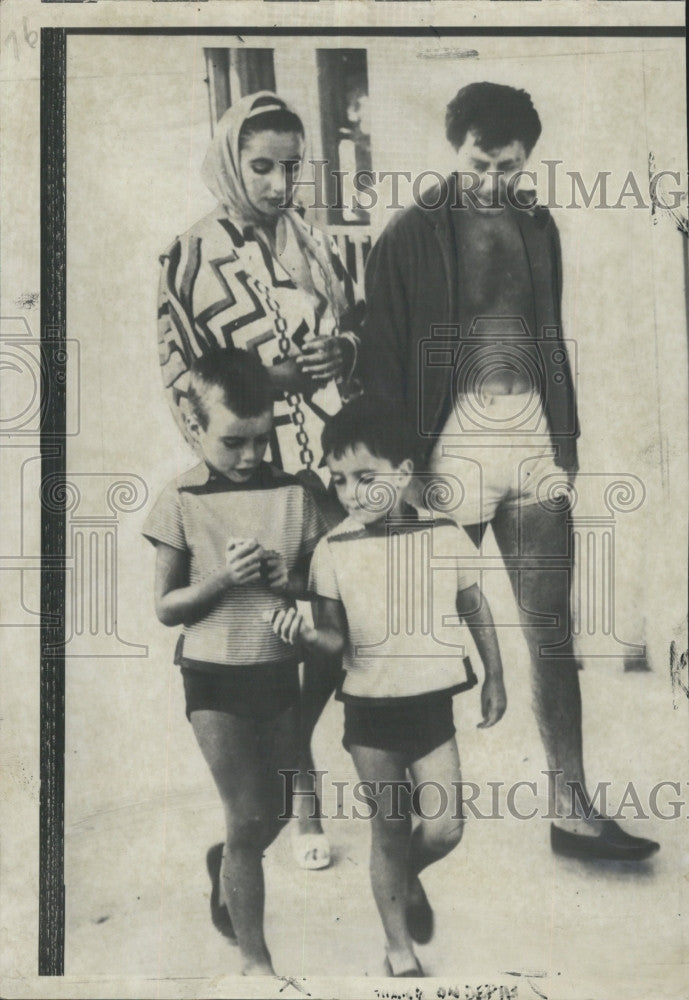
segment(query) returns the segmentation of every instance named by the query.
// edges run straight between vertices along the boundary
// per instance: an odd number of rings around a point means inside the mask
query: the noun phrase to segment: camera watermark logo
[[[437,409],[433,404],[441,386],[445,398],[452,400],[452,417],[443,428],[443,437],[474,435],[481,438],[483,447],[491,445],[490,437],[529,435],[550,438],[546,412],[554,410],[560,416],[558,434],[573,437],[577,434],[574,373],[577,369],[576,341],[562,338],[559,326],[545,326],[533,336],[522,316],[477,316],[468,330],[459,325],[433,324],[428,337],[419,342],[418,375],[418,429],[421,436],[431,438],[438,437]]]
[[[19,438],[42,436],[44,441],[78,434],[80,427],[79,399],[80,367],[79,343],[75,338],[60,339],[58,329],[48,327],[42,340],[33,335],[26,317],[3,317],[0,321],[0,377],[2,381],[2,392],[0,396],[0,436]],[[54,432],[47,424],[45,417],[51,397],[60,392],[65,398],[65,431]],[[70,387],[66,392],[68,368]]]
[[[59,563],[59,559],[48,553],[41,555],[40,527],[31,515],[38,494],[41,460],[63,455],[65,446],[64,438],[78,434],[80,428],[79,409],[80,361],[78,340],[62,338],[59,327],[46,327],[43,340],[34,332],[26,315],[0,317],[0,444],[3,462],[4,526],[0,556],[0,579],[3,597],[0,615],[0,627],[38,628],[41,624],[40,595],[40,568]],[[64,425],[53,427],[49,419],[50,408],[56,401],[64,406]],[[19,300],[22,308],[35,308],[37,296],[31,294]],[[28,480],[34,485],[29,495],[25,490]],[[52,622],[54,618],[46,614],[45,619]],[[69,392],[66,384],[69,370]]]
[[[65,642],[47,649],[48,654],[86,657],[147,656],[148,646],[124,640],[119,634],[117,608],[118,600],[118,524],[120,515],[140,510],[148,499],[148,490],[143,478],[133,474],[107,474],[70,472],[66,475],[56,474],[45,477],[41,482],[40,495],[43,508],[52,513],[64,513],[66,520],[66,535],[64,561],[66,572],[65,621]]]
[[[539,458],[531,455],[519,461],[515,473],[522,485],[522,496],[532,491],[526,506],[514,508],[514,549],[495,558],[466,542],[459,550],[446,548],[453,532],[473,523],[474,499],[482,487],[480,458],[464,459],[458,446],[457,455],[446,462],[455,472],[400,474],[386,472],[358,485],[356,498],[361,510],[378,515],[379,531],[384,532],[385,586],[376,618],[380,623],[380,640],[354,646],[356,658],[394,657],[398,665],[413,668],[421,657],[465,657],[463,622],[456,610],[451,586],[458,587],[458,572],[481,583],[484,575],[502,564],[511,576],[519,618],[513,621],[502,607],[493,611],[496,629],[523,628],[533,655],[547,659],[613,658],[644,662],[646,646],[620,638],[616,626],[616,542],[617,518],[639,509],[647,497],[643,481],[631,474],[580,474],[575,484],[549,462],[545,473],[538,475]],[[534,546],[532,537],[534,512],[542,514],[544,538],[556,523],[551,545]],[[401,488],[414,505],[405,509],[400,503]],[[586,493],[588,504],[579,512],[579,492]],[[451,536],[438,534],[439,526],[451,526]]]

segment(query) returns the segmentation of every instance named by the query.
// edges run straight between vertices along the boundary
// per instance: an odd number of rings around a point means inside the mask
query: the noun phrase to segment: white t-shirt
[[[345,696],[373,699],[411,696],[438,690],[470,686],[463,659],[466,655],[466,630],[456,610],[456,593],[477,583],[478,573],[465,567],[478,557],[465,532],[448,519],[429,517],[414,508],[407,508],[410,517],[365,527],[350,517],[321,539],[316,547],[310,568],[310,589],[320,597],[337,599],[343,604],[349,628],[342,662],[347,672],[342,691]]]

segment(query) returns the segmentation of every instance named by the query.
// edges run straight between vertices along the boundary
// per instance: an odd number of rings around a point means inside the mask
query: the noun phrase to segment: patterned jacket
[[[220,205],[171,244],[160,259],[161,267],[158,314],[158,342],[163,381],[175,418],[185,432],[182,410],[186,394],[189,369],[194,359],[217,347],[231,346],[256,351],[266,367],[297,353],[306,340],[339,332],[348,338],[356,349],[358,341],[355,332],[361,307],[355,300],[353,284],[342,262],[334,240],[300,219],[309,236],[327,251],[334,272],[341,286],[348,309],[337,317],[327,297],[316,290],[312,294],[296,286],[289,275],[248,226],[242,231],[231,222]],[[324,417],[338,411],[347,388],[332,381],[309,396],[297,395],[277,402],[275,410],[275,430],[271,446],[271,461],[293,473],[310,465],[316,468],[320,459],[320,434]],[[285,337],[279,337],[279,328],[285,327]]]

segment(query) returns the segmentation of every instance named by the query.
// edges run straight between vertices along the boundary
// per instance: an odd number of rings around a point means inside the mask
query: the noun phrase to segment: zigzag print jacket
[[[327,297],[315,288],[313,294],[299,287],[248,226],[242,231],[228,217],[220,204],[175,241],[160,257],[161,266],[158,311],[158,344],[163,383],[177,423],[185,434],[183,414],[190,366],[195,358],[215,348],[230,346],[256,351],[266,367],[278,363],[285,357],[284,342],[281,348],[276,322],[279,317],[285,320],[290,355],[296,354],[308,339],[340,333],[349,339],[356,351],[358,340],[356,332],[363,304],[355,302],[354,285],[341,259],[335,241],[301,219],[307,234],[326,251],[348,307],[337,317]],[[340,409],[347,388],[332,381],[309,396],[298,396],[303,422],[285,400],[278,400],[275,409],[275,428],[270,450],[270,461],[292,473],[310,464],[316,469],[321,459],[320,435],[324,418]],[[304,429],[300,441],[296,440],[300,425]],[[305,463],[304,454],[314,456]],[[308,441],[305,452],[303,433]]]

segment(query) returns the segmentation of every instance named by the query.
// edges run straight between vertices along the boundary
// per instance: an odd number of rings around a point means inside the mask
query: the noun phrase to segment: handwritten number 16
[[[26,43],[32,48],[36,46],[38,39],[38,33],[34,30],[28,30],[28,17],[23,17],[22,21],[23,23],[24,38]],[[19,52],[19,44],[16,31],[10,31],[5,39],[5,45],[12,42],[15,58],[17,61],[20,57]]]

